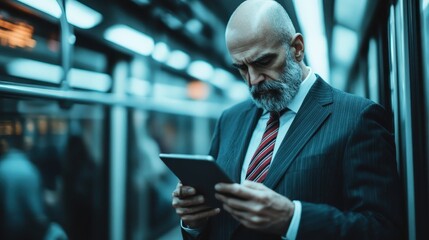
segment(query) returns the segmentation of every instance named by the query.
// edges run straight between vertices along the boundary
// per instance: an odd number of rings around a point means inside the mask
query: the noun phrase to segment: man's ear
[[[304,40],[302,34],[298,33],[296,33],[293,37],[291,43],[292,50],[292,54],[294,54],[294,57],[297,62],[301,62],[304,58]]]

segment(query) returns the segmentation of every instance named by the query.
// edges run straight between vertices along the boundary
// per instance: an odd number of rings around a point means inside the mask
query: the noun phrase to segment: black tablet
[[[204,196],[207,204],[213,207],[221,207],[221,202],[216,199],[214,195],[215,193],[214,186],[218,183],[231,183],[233,182],[223,170],[217,164],[211,156],[207,155],[198,155],[176,154],[165,154],[161,153],[159,156],[161,159],[174,174],[179,178],[183,185],[191,186],[195,188],[197,192]]]

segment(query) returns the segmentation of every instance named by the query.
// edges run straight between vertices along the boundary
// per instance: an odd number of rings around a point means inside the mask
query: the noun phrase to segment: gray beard
[[[261,82],[258,84],[250,87],[251,96],[254,102],[258,107],[262,108],[267,111],[272,112],[279,112],[287,108],[288,105],[296,95],[300,87],[302,80],[302,71],[298,63],[294,61],[290,51],[287,56],[286,65],[284,70],[279,79],[271,79]]]

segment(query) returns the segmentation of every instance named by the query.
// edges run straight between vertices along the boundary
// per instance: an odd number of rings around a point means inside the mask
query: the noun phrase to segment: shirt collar
[[[288,105],[288,108],[296,114],[299,110],[305,98],[313,85],[317,79],[317,77],[314,73],[312,69],[309,67],[306,68],[309,70],[309,74],[307,76],[302,82],[299,89],[297,94],[296,95]]]

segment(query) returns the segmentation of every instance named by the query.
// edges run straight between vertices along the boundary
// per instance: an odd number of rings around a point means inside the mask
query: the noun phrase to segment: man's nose
[[[262,74],[258,71],[251,67],[249,67],[248,70],[248,82],[249,86],[255,85],[259,83],[260,82],[264,81],[265,79],[264,75]]]

